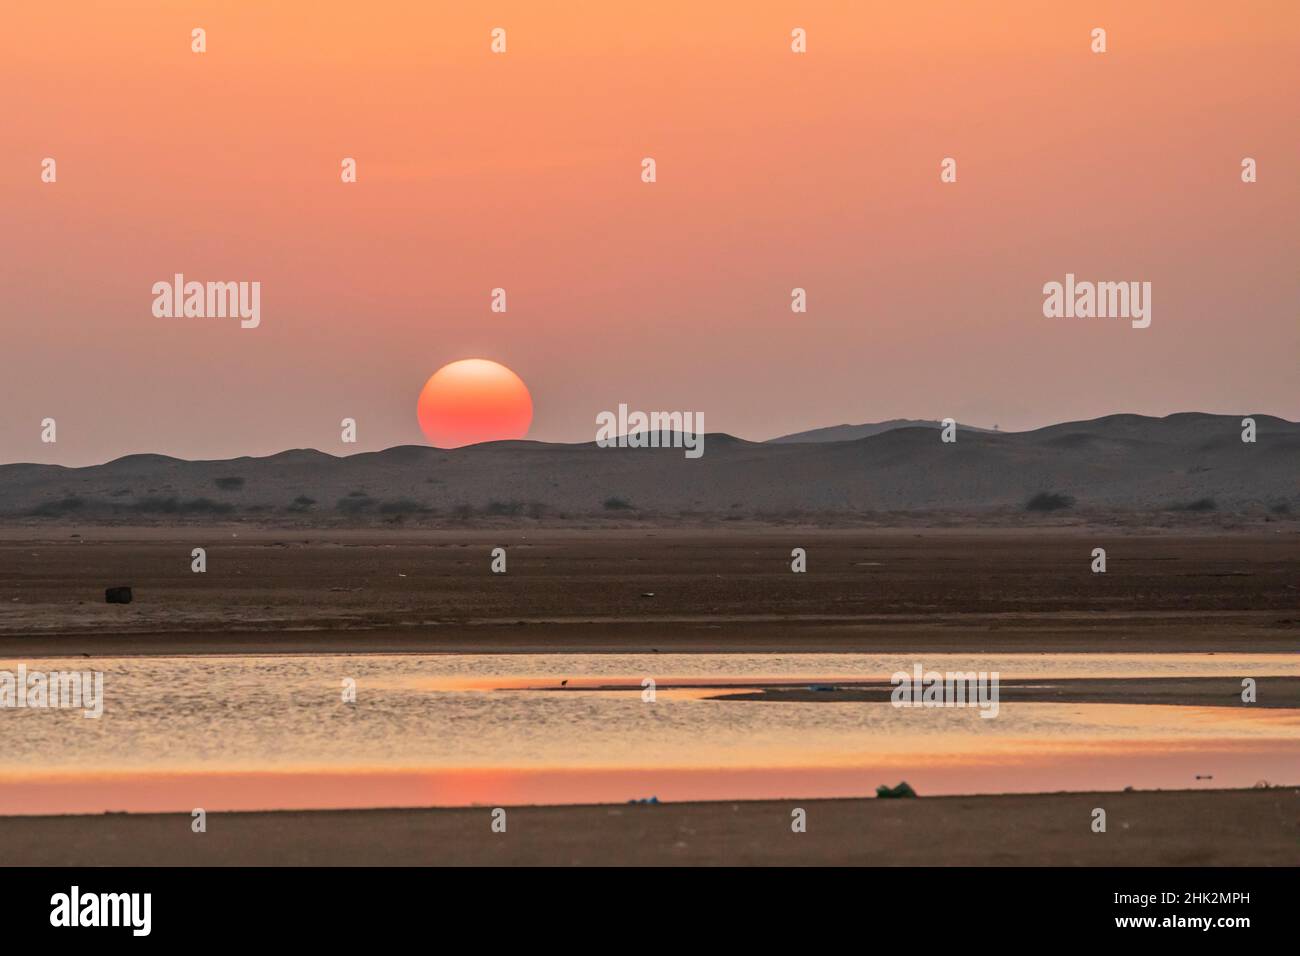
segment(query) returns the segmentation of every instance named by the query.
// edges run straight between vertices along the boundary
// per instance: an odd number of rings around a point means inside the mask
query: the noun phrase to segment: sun
[[[532,420],[533,404],[528,388],[517,374],[501,364],[486,359],[464,359],[445,365],[429,378],[420,393],[417,404],[417,415],[421,428],[429,442],[436,447],[451,448],[488,441],[525,438]]]

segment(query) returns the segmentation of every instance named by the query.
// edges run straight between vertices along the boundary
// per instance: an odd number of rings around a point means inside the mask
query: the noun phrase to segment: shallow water
[[[286,808],[619,801],[653,795],[665,800],[864,795],[903,778],[926,794],[1138,788],[1234,787],[1300,781],[1300,711],[1103,704],[1003,703],[996,719],[983,719],[975,709],[900,710],[883,703],[761,703],[707,700],[694,690],[659,690],[653,703],[642,701],[641,679],[672,682],[776,680],[882,680],[920,660],[928,669],[998,670],[1002,677],[1272,676],[1300,674],[1296,655],[873,655],[339,655],[27,660],[29,670],[102,669],[105,705],[99,720],[66,710],[0,709],[0,813]],[[587,683],[626,683],[634,690],[594,692],[571,689]],[[342,701],[344,679],[356,681],[356,703]],[[16,670],[18,661],[0,661],[0,670]]]

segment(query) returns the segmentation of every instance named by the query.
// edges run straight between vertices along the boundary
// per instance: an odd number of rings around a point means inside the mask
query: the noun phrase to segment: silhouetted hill
[[[686,459],[681,448],[635,449],[523,441],[490,443],[450,451],[411,445],[342,457],[300,448],[267,457],[190,462],[156,455],[134,455],[87,468],[24,464],[0,466],[0,515],[97,520],[280,516],[362,519],[485,515],[563,518],[694,515],[787,517],[801,513],[1022,511],[1036,494],[1043,508],[1119,511],[1169,510],[1300,513],[1300,424],[1257,414],[1258,442],[1242,443],[1240,417],[1189,413],[1158,418],[1122,414],[1012,434],[959,429],[957,443],[945,444],[931,425],[891,428],[857,440],[753,443],[722,434],[706,435],[702,458]]]
[[[942,423],[937,420],[923,420],[895,419],[882,422],[852,425],[846,424],[819,428],[785,435],[768,440],[768,444],[795,443],[813,443],[837,441],[852,441],[900,428],[917,427],[940,428]],[[993,430],[964,425],[959,425],[960,430],[982,432]]]

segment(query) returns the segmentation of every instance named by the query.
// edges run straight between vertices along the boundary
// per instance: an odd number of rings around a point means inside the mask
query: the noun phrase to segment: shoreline
[[[877,799],[776,800],[506,807],[506,833],[493,832],[491,807],[210,813],[206,833],[192,833],[190,814],[107,814],[88,816],[0,817],[0,843],[6,847],[3,866],[203,866],[654,865],[875,865],[1294,866],[1300,863],[1300,787],[1280,786],[1246,790],[1088,792]],[[806,811],[806,832],[791,831],[793,809]],[[1092,821],[1097,808],[1106,810],[1107,832],[1093,832]]]
[[[1010,678],[999,680],[999,702],[1001,706],[1024,703],[1109,704],[1200,707],[1254,707],[1266,709],[1300,709],[1300,677],[1260,676],[1256,678],[1257,699],[1247,705],[1241,698],[1243,691],[1241,680],[1235,677],[1033,678]],[[896,688],[886,682],[839,683],[833,690],[811,690],[805,681],[797,685],[791,683],[757,685],[753,688],[709,696],[709,700],[739,702],[836,703],[889,703]],[[659,683],[658,690],[671,690],[673,685]]]
[[[1155,617],[1146,621],[1022,620],[1002,625],[977,620],[964,624],[947,617],[914,622],[833,623],[786,620],[716,622],[660,620],[607,622],[545,621],[340,629],[324,628],[210,631],[31,634],[0,632],[0,657],[36,658],[81,656],[90,657],[346,654],[798,654],[859,653],[869,654],[1126,653],[1274,654],[1295,652],[1297,639],[1294,626],[1276,624],[1273,611],[1249,615],[1235,613],[1216,623],[1213,615]]]

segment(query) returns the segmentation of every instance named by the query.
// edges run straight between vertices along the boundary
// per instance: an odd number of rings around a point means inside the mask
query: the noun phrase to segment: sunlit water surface
[[[0,709],[0,813],[41,813],[490,804],[604,802],[656,796],[659,800],[858,796],[906,778],[922,794],[1247,786],[1300,781],[1300,711],[1256,708],[1004,703],[993,720],[972,709],[899,710],[885,703],[717,701],[694,687],[659,690],[653,703],[644,701],[640,683],[649,676],[659,685],[788,681],[885,680],[919,659],[892,655],[655,655],[358,655],[102,658],[25,661],[31,670],[103,670],[105,707],[99,720],[65,710]],[[919,658],[928,670],[997,670],[1003,677],[1300,676],[1296,655],[934,655]],[[625,684],[628,690],[584,690],[593,684]],[[355,703],[343,700],[348,680],[355,682]],[[0,670],[15,671],[19,661],[0,661]]]

